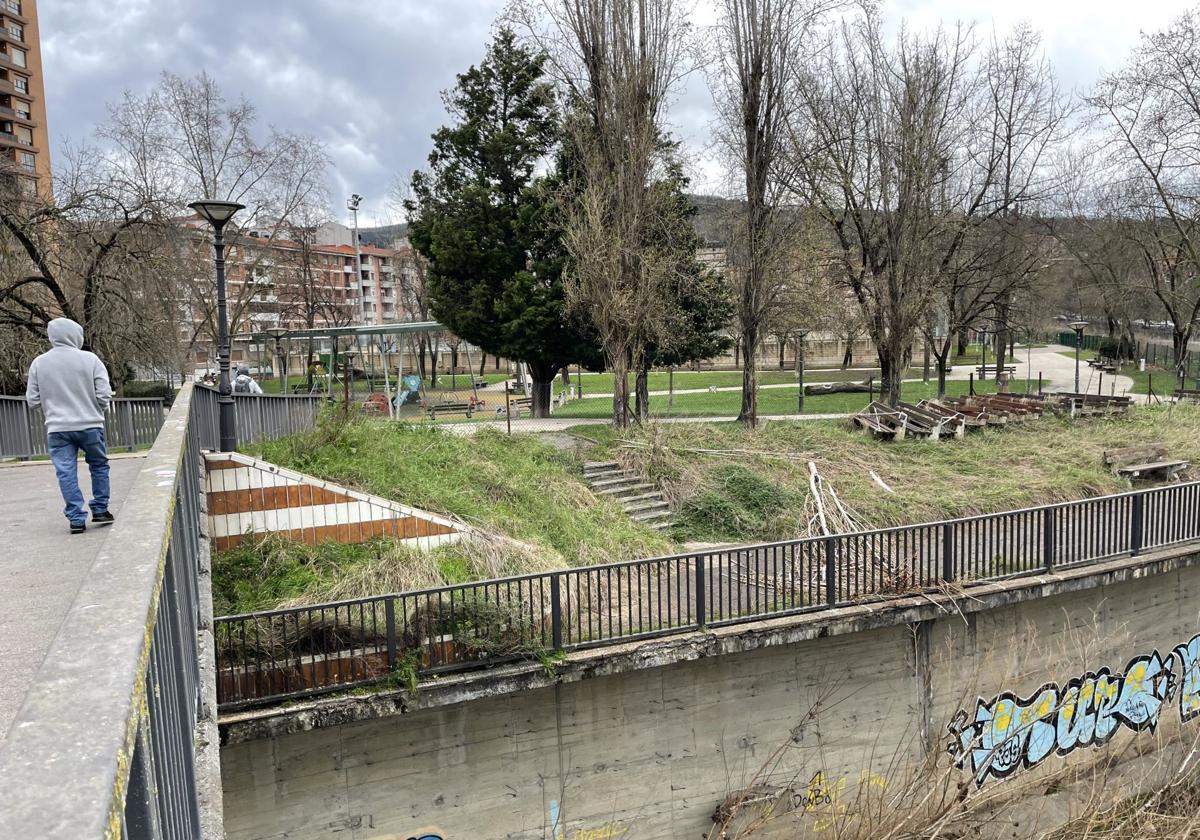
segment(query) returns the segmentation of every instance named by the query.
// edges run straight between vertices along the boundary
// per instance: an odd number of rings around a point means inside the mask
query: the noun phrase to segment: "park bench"
[[[867,430],[876,437],[892,440],[901,440],[907,435],[907,415],[890,407],[883,403],[875,401],[852,417],[852,422],[860,428]]]
[[[965,431],[965,425],[961,416],[956,412],[946,413],[918,404],[899,402],[898,409],[907,415],[907,428],[910,433],[936,440],[945,437],[962,437]]]
[[[1098,357],[1087,360],[1088,366],[1100,370],[1105,373],[1117,374],[1119,366],[1117,361],[1106,357]]]
[[[976,373],[978,377],[985,378],[995,376],[997,372],[997,365],[980,365],[976,367]],[[1013,376],[1016,372],[1016,365],[1005,365],[1000,371]]]
[[[1135,480],[1156,479],[1172,479],[1189,466],[1189,461],[1168,458],[1168,448],[1161,442],[1104,451],[1103,456],[1104,462],[1115,474]]]
[[[520,398],[510,399],[509,404],[509,409],[513,416],[520,416],[521,411],[532,414],[532,399],[528,397],[518,397]]]
[[[1133,402],[1131,397],[1125,396],[1061,392],[1053,395],[1054,399],[1059,411],[1067,413],[1072,417],[1083,416],[1091,416],[1127,413]]]
[[[481,377],[477,377],[473,379],[473,387],[477,389],[486,388],[489,384],[486,378]]]
[[[429,405],[428,410],[430,419],[436,419],[437,414],[446,414],[463,413],[468,419],[472,416],[475,406],[469,402],[458,402],[449,401]]]
[[[1173,391],[1173,396],[1176,402],[1183,401],[1196,402],[1200,402],[1200,389],[1186,389],[1180,388]]]

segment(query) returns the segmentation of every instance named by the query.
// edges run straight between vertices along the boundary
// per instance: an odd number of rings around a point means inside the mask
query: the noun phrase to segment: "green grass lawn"
[[[676,395],[668,408],[668,396],[652,396],[650,400],[652,417],[672,417],[737,416],[741,402],[741,392],[717,392],[709,393]],[[868,393],[805,396],[804,414],[827,414],[853,412],[865,407],[869,401]],[[760,390],[758,396],[759,414],[764,415],[793,415],[797,413],[798,393],[795,388]],[[553,418],[605,418],[611,416],[612,408],[608,400],[598,398],[572,401],[554,411]],[[903,384],[902,398],[912,402],[937,396],[937,383],[907,382]],[[970,383],[962,381],[949,381],[947,385],[947,395],[958,396],[968,393]],[[976,383],[976,393],[995,393],[994,382]]]
[[[1154,365],[1147,364],[1146,371],[1141,371],[1136,363],[1126,362],[1119,366],[1119,374],[1133,379],[1132,394],[1149,394],[1152,386],[1155,394],[1162,399],[1168,399],[1179,384],[1174,370]],[[1097,352],[1093,350],[1081,350],[1080,355],[1080,371],[1081,387],[1088,387],[1094,392],[1101,372],[1086,365],[1086,361],[1097,357]],[[1074,351],[1059,353],[1074,360]],[[1194,387],[1195,382],[1187,382],[1186,387],[1190,388]],[[1106,384],[1103,389],[1106,393],[1110,391],[1110,386]]]

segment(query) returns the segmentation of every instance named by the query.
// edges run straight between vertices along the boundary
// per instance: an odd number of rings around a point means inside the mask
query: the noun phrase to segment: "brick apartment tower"
[[[18,174],[20,188],[30,192],[39,191],[44,199],[49,197],[51,188],[50,154],[36,0],[0,0],[0,154]]]

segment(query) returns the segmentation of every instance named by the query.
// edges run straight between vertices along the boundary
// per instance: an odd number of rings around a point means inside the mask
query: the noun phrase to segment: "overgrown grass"
[[[552,559],[500,542],[463,541],[442,545],[427,553],[387,537],[358,545],[328,541],[314,546],[272,535],[258,541],[248,542],[215,555],[213,565],[213,597],[215,614],[223,615],[357,598],[520,573],[556,566]]]
[[[663,485],[679,512],[676,537],[709,541],[779,540],[800,534],[806,523],[804,509],[811,460],[844,500],[871,526],[880,527],[990,512],[1119,491],[1129,486],[1103,466],[1103,450],[1162,441],[1174,456],[1200,463],[1200,407],[1182,406],[1137,409],[1130,417],[1076,421],[1053,417],[975,433],[957,441],[878,441],[841,423],[775,421],[753,431],[732,423],[698,424],[662,424],[620,435],[604,427],[580,427],[579,432],[600,442],[596,457],[613,455]],[[871,476],[872,471],[894,491],[888,493]],[[742,480],[745,474],[756,476],[753,482]]]
[[[579,457],[531,436],[508,436],[494,429],[484,429],[466,438],[428,427],[386,422],[358,422],[349,424],[325,423],[318,431],[258,446],[254,452],[275,463],[433,512],[455,516],[484,529],[527,543],[546,561],[561,566],[615,561],[658,553],[671,548],[667,538],[630,520],[615,501],[596,497],[582,481]]]

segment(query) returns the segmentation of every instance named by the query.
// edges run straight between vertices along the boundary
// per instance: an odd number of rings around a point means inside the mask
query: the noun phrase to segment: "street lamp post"
[[[289,332],[285,327],[269,327],[263,331],[273,338],[275,347],[275,363],[278,369],[278,377],[281,383],[280,390],[280,394],[287,394],[287,383],[286,360],[282,354],[281,345],[281,339]]]
[[[1080,355],[1084,329],[1089,325],[1087,321],[1078,320],[1070,323],[1069,325],[1074,331],[1076,336],[1075,347],[1075,381],[1074,390],[1076,394],[1080,393]]]
[[[347,203],[347,208],[352,213],[355,261],[355,290],[360,299],[360,316],[362,325],[368,323],[366,316],[365,303],[362,292],[362,267],[357,215],[362,196],[358,194],[352,194]]]
[[[208,222],[213,227],[218,311],[218,353],[219,377],[218,390],[220,451],[225,452],[235,451],[237,439],[235,410],[230,379],[230,344],[227,309],[223,228],[244,205],[234,202],[210,200],[192,202],[189,207]]]

